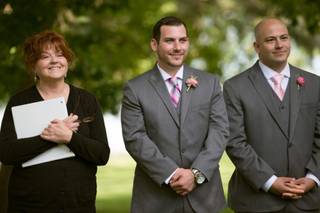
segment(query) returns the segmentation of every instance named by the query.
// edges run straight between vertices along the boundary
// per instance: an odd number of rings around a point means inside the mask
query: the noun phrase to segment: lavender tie
[[[168,79],[168,81],[172,86],[172,88],[170,92],[170,97],[171,101],[175,108],[177,108],[177,107],[179,103],[181,90],[178,83],[178,79],[176,77],[172,77]]]

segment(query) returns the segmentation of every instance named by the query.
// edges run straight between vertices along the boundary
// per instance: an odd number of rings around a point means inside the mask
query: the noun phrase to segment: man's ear
[[[157,50],[158,44],[157,40],[153,38],[152,38],[150,42],[150,46],[153,51],[155,52]]]
[[[259,47],[260,45],[255,41],[253,44],[254,48],[257,54],[258,53],[260,52]]]

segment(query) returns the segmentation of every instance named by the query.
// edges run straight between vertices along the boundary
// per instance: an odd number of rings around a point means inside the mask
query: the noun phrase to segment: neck
[[[282,70],[283,72],[283,70],[285,66],[286,65],[282,66],[277,66],[271,67],[272,69],[278,73],[281,73]]]
[[[40,80],[37,84],[36,86],[39,92],[44,99],[48,99],[55,98],[63,96],[63,97],[67,98],[69,91],[69,85],[64,82],[55,83],[51,83],[43,82]]]
[[[177,67],[173,66],[163,66],[163,65],[159,63],[159,66],[166,72],[171,76],[175,76],[178,71],[181,67],[182,66]]]
[[[262,63],[270,68],[275,71],[279,73],[282,71],[283,71],[283,70],[287,64],[287,62],[283,63],[276,63],[272,64],[264,63],[262,60]]]

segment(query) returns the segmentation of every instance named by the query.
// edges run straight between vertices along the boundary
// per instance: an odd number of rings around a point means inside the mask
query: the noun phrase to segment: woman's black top
[[[11,110],[13,106],[35,102],[43,100],[35,86],[33,86],[11,97],[5,110],[0,133],[0,161],[5,164],[14,166],[10,179],[9,186],[9,204],[8,213],[22,212],[43,213],[69,212],[76,213],[80,212],[87,213],[95,212],[96,182],[96,177],[97,165],[105,165],[109,158],[110,150],[108,144],[103,116],[99,105],[95,97],[87,91],[70,85],[70,91],[67,103],[68,114],[72,113],[78,115],[80,119],[87,118],[91,118],[86,122],[82,122],[77,132],[73,133],[71,141],[67,146],[75,153],[75,157],[58,160],[23,168],[21,166],[22,163],[29,160],[52,147],[56,146],[56,143],[43,140],[40,136],[31,137],[18,140],[15,131]]]

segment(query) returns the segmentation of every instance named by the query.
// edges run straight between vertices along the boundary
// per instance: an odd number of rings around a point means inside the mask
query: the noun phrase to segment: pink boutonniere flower
[[[187,88],[187,93],[191,87],[192,87],[196,88],[199,84],[197,80],[197,76],[195,76],[191,75],[186,81],[185,84],[186,82]]]
[[[305,81],[304,77],[300,76],[299,75],[296,79],[296,82],[298,86],[298,90],[299,89],[304,86],[305,82]]]

